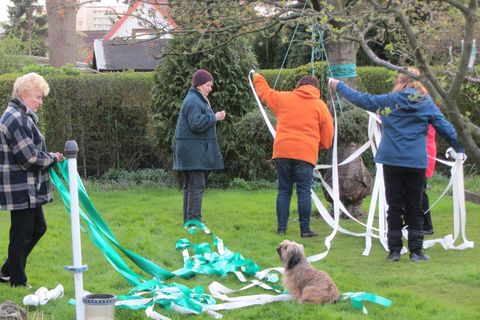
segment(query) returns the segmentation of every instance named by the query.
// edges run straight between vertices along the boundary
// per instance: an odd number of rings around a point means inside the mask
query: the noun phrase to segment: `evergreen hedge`
[[[80,174],[90,176],[98,176],[111,169],[161,168],[171,172],[171,164],[167,159],[171,159],[171,136],[162,140],[158,135],[158,128],[154,129],[154,116],[160,106],[157,99],[157,108],[153,108],[152,91],[154,84],[154,73],[118,73],[70,75],[60,74],[44,75],[52,90],[40,110],[41,129],[46,138],[49,150],[54,151],[62,151],[66,140],[75,139],[80,147],[78,162]],[[242,92],[240,104],[244,110],[226,123],[229,130],[219,131],[219,138],[223,146],[222,152],[229,157],[229,168],[213,178],[218,184],[226,185],[236,177],[247,180],[262,179],[275,180],[275,173],[267,167],[266,161],[271,157],[273,141],[255,105],[252,92]],[[357,69],[357,84],[360,89],[376,94],[389,92],[394,84],[395,73],[378,67],[361,67]],[[261,70],[272,87],[279,73],[276,90],[292,90],[300,76],[312,73],[310,65],[294,69],[272,70]],[[463,88],[459,102],[466,115],[478,123],[478,104],[472,103],[479,100],[480,85],[468,85]],[[0,108],[2,112],[10,97],[14,82],[18,74],[0,75]],[[326,95],[325,67],[324,63],[316,63],[314,72],[322,81],[322,98]],[[173,133],[176,124],[173,117],[163,124]],[[339,133],[342,140],[342,132],[351,132],[347,134],[352,138],[354,128],[348,127],[349,131],[341,129]],[[443,153],[446,146],[439,138],[439,154]],[[357,114],[347,116],[356,124],[360,121]],[[326,161],[324,152],[320,152],[320,161]],[[185,93],[184,90],[177,101],[180,105]],[[212,91],[212,99],[218,98]],[[224,86],[217,85],[218,91]],[[248,81],[246,76],[241,81]],[[367,134],[365,127],[364,138]],[[174,108],[178,111],[179,105]]]
[[[158,155],[159,151],[155,146],[155,141],[151,124],[151,93],[153,82],[153,73],[143,73],[126,72],[122,73],[88,74],[77,75],[51,74],[44,75],[50,87],[50,93],[44,100],[44,104],[40,110],[41,130],[45,136],[49,151],[63,151],[65,142],[72,139],[76,140],[79,146],[78,164],[80,173],[87,176],[99,175],[111,168],[135,169],[143,167],[159,167]],[[10,98],[14,82],[18,75],[11,74],[0,76],[0,98],[2,111]]]

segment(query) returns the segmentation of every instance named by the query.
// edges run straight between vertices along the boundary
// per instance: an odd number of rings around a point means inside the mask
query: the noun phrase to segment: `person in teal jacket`
[[[331,88],[351,103],[367,111],[375,112],[380,115],[382,123],[382,138],[375,157],[375,162],[383,165],[386,201],[388,205],[387,219],[388,227],[387,233],[389,252],[387,259],[394,262],[399,261],[402,247],[402,229],[404,221],[408,224],[408,246],[410,253],[410,260],[416,262],[430,259],[423,251],[423,240],[424,236],[422,202],[427,164],[427,153],[426,142],[429,123],[454,148],[457,153],[464,153],[464,148],[458,143],[455,129],[444,117],[428,94],[422,94],[424,88],[419,82],[401,73],[397,79],[394,89],[390,93],[379,95],[373,95],[356,91],[337,79],[331,79],[329,84]]]
[[[220,170],[224,168],[224,165],[217,139],[216,130],[216,123],[225,119],[225,111],[221,111],[214,113],[207,98],[213,87],[213,77],[207,70],[199,69],[194,74],[192,78],[192,86],[189,90],[182,104],[175,131],[174,141],[173,168],[175,170],[183,172],[183,191],[184,195],[183,202],[183,217],[184,223],[190,219],[202,220],[201,208],[203,195],[205,187],[206,175],[210,170]]]

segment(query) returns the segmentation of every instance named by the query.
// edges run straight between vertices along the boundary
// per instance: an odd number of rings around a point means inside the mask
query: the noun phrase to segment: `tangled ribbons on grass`
[[[223,240],[216,236],[206,225],[199,221],[193,220],[185,222],[185,227],[191,235],[201,230],[212,237],[212,246],[208,243],[193,244],[186,238],[179,239],[176,244],[176,249],[181,250],[184,261],[184,266],[176,271],[169,271],[157,265],[151,261],[122,246],[92,203],[81,180],[77,175],[80,205],[86,210],[79,209],[83,224],[82,229],[93,243],[102,251],[108,261],[127,281],[135,286],[127,295],[117,296],[116,307],[132,309],[144,309],[150,319],[169,319],[153,310],[155,305],[174,312],[197,314],[203,312],[207,313],[216,318],[223,317],[216,311],[233,309],[279,301],[288,301],[292,299],[290,295],[286,294],[281,286],[276,284],[279,280],[278,274],[283,272],[283,268],[271,268],[262,270],[254,261],[244,258],[241,254],[230,251],[224,244]],[[176,283],[167,284],[163,281],[176,276],[186,278],[199,274],[224,276],[233,272],[241,282],[249,282],[245,286],[237,290],[228,288],[214,281],[208,288],[211,294],[207,294],[201,286],[196,286],[192,288]],[[70,213],[70,194],[64,183],[52,168],[51,173],[52,181],[58,190],[66,208]],[[230,297],[229,294],[249,289],[257,285],[264,289],[274,291],[275,295],[264,294]],[[154,278],[149,280],[134,272],[117,252],[114,247],[118,249],[142,270]],[[67,161],[58,164],[59,170],[64,181],[69,182]],[[378,302],[385,298],[373,295]],[[216,299],[224,302],[217,305]],[[254,280],[246,279],[255,276]],[[191,255],[189,250],[193,251]]]

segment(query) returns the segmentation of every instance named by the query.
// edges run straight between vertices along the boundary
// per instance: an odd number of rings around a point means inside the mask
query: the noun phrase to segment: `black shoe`
[[[418,252],[411,252],[410,255],[410,259],[412,262],[429,261],[430,259],[430,257],[429,256],[424,254],[424,253],[420,251]]]
[[[309,237],[317,237],[318,235],[318,234],[310,230],[303,232],[302,230],[301,235],[302,238]]]
[[[428,229],[430,230],[424,230],[424,234],[426,235],[430,235],[435,233],[434,232],[433,229]]]
[[[0,282],[3,283],[9,282],[10,278],[10,276],[9,276],[4,273],[0,271]]]
[[[394,251],[390,251],[387,257],[387,261],[388,260],[392,262],[397,262],[399,261],[401,256],[400,252]]]
[[[25,284],[12,285],[14,284],[10,285],[13,287],[26,289],[30,289],[33,287],[27,283],[23,283]]]
[[[286,235],[286,230],[284,229],[277,229],[277,234],[280,235]]]

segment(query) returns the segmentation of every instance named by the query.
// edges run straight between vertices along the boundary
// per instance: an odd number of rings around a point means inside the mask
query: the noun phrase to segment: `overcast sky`
[[[7,5],[11,5],[11,1],[9,0],[0,0],[0,22],[4,22],[8,21]],[[106,5],[114,5],[118,3],[122,3],[122,1],[120,0],[101,0],[99,4]],[[45,0],[38,0],[39,4],[45,5]]]

